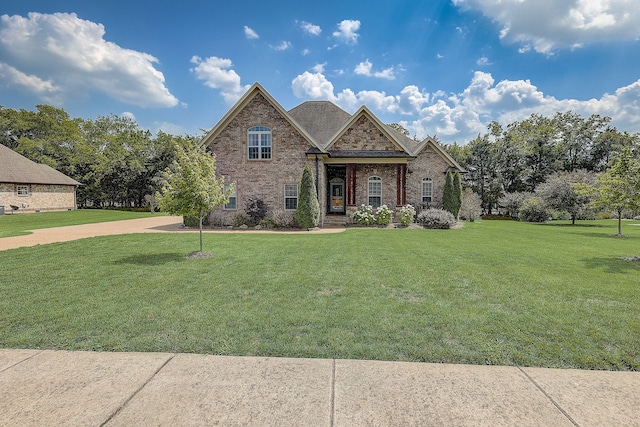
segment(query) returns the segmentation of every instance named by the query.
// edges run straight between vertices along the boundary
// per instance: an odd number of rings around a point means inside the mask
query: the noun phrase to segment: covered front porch
[[[407,158],[389,160],[389,158],[385,158],[383,162],[379,159],[368,159],[364,162],[360,159],[350,159],[350,162],[325,164],[324,174],[326,182],[322,186],[325,190],[324,194],[319,194],[324,211],[322,212],[323,226],[344,226],[352,222],[352,218],[354,213],[360,205],[371,205],[374,209],[384,204],[393,210],[397,210],[407,203],[407,191],[406,187],[407,173]]]

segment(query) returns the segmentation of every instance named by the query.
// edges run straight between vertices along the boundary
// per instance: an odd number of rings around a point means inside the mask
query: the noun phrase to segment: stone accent
[[[54,185],[26,184],[29,188],[29,196],[17,196],[17,187],[23,185],[19,184],[0,183],[0,205],[5,207],[5,214],[11,212],[10,204],[21,208],[16,212],[56,211],[74,209],[76,208],[75,187],[64,185]]]
[[[432,206],[437,207],[442,207],[442,195],[444,186],[446,171],[449,165],[440,154],[435,151],[431,146],[426,146],[420,153],[416,159],[410,162],[407,166],[406,190],[407,198],[406,202],[415,206],[419,205],[422,200],[422,182],[423,178],[431,178],[433,181]]]
[[[364,150],[387,151],[395,151],[400,150],[390,140],[386,138],[382,132],[373,122],[363,115],[329,148],[332,150]]]

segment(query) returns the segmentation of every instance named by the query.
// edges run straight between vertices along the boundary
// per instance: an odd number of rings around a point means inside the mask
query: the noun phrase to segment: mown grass
[[[184,255],[198,248],[196,235],[150,234],[102,237],[0,252],[0,347],[127,351],[195,352],[208,354],[367,359],[624,370],[640,370],[640,263],[624,261],[623,257],[640,256],[640,227],[625,224],[626,238],[611,237],[616,231],[615,221],[590,222],[571,227],[485,220],[457,230],[350,229],[341,234],[205,234],[204,249],[215,253],[213,258],[187,260]]]
[[[6,214],[0,217],[0,238],[7,237],[30,234],[29,230],[74,225],[141,218],[153,215],[149,212],[136,212],[115,210],[97,209],[81,209],[79,210],[52,212],[45,212],[25,214]]]

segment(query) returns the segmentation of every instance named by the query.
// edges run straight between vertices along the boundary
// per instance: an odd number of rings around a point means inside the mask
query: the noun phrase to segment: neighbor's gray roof
[[[63,185],[70,185],[77,186],[82,184],[58,171],[46,165],[36,163],[17,153],[4,145],[0,144],[0,182],[6,183],[23,184],[40,184]]]
[[[352,116],[348,113],[329,101],[307,101],[288,111],[288,113],[315,141],[319,146],[324,147],[335,134],[349,121]]]

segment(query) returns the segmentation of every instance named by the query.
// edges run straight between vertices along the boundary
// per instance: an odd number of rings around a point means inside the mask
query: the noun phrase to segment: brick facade
[[[22,185],[4,183],[0,183],[0,206],[5,206],[5,214],[11,212],[10,204],[21,208],[16,212],[55,211],[76,209],[75,186],[56,185],[25,184],[29,189],[27,196],[19,196],[17,192],[17,187]]]
[[[446,169],[459,166],[434,142],[426,140],[419,144],[409,139],[395,136],[364,107],[342,126],[342,131],[334,140],[324,143],[314,140],[259,84],[255,84],[202,141],[215,153],[217,160],[217,174],[224,177],[226,183],[235,183],[237,206],[234,210],[219,209],[212,214],[216,221],[232,225],[235,214],[244,213],[245,201],[250,197],[261,198],[271,211],[285,209],[284,190],[285,184],[299,185],[305,165],[309,165],[317,179],[322,224],[328,212],[328,188],[330,178],[344,179],[344,195],[345,217],[347,221],[359,205],[368,203],[368,179],[374,176],[380,177],[382,182],[382,203],[397,211],[404,203],[419,205],[422,201],[422,178],[431,178],[433,183],[432,206],[441,207]],[[271,160],[249,160],[248,130],[256,125],[271,129],[272,141]],[[314,115],[309,115],[314,123],[324,123]],[[356,157],[340,158],[340,153],[353,156],[357,152]]]

